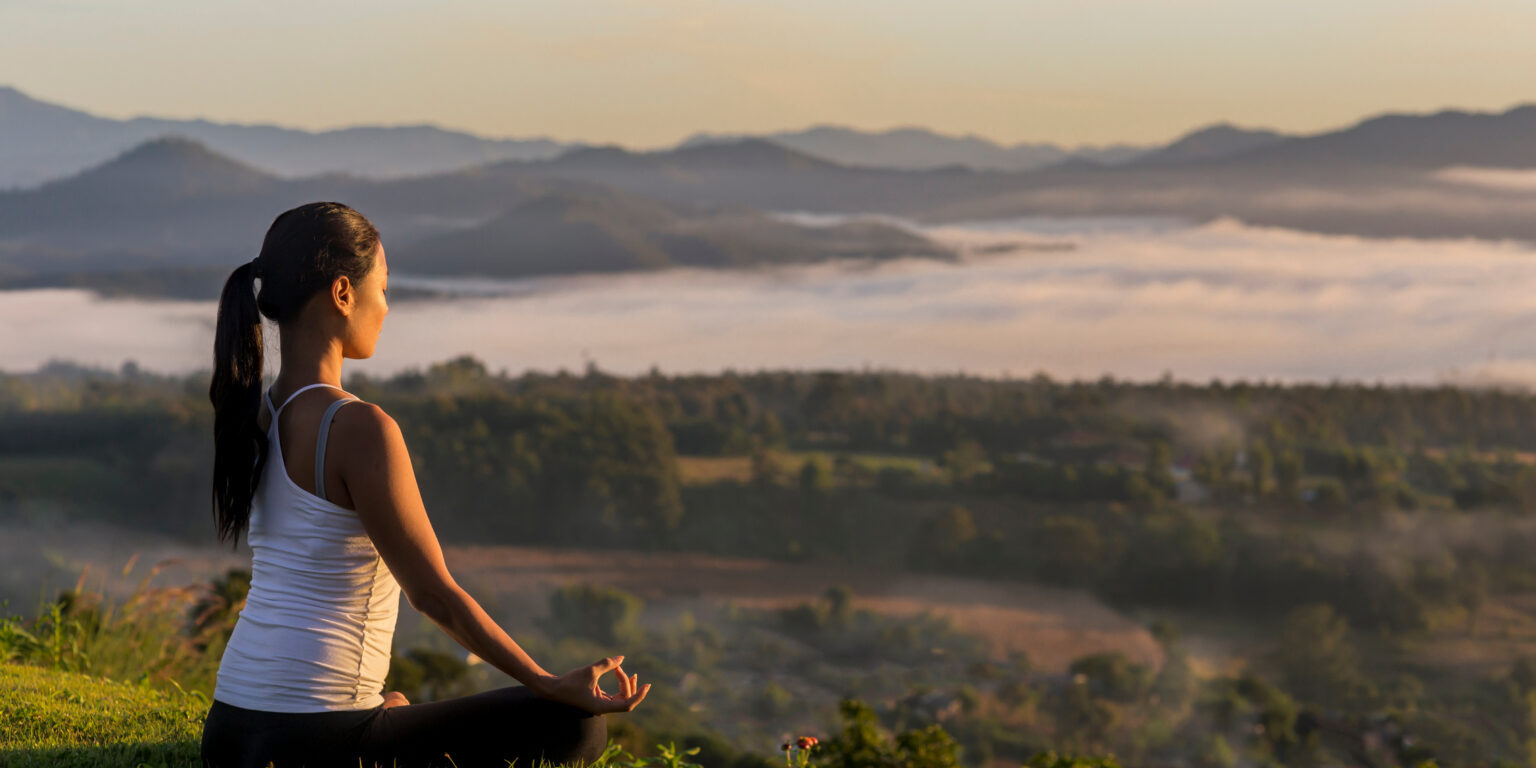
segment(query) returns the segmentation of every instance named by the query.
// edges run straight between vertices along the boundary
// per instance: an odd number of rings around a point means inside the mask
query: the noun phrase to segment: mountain
[[[918,171],[842,166],[784,149],[777,163],[761,162],[769,154],[751,141],[712,145],[722,156],[737,152],[759,158],[750,167],[719,163],[699,164],[690,153],[700,147],[640,154],[615,150],[571,164],[564,158],[517,165],[533,177],[581,180],[680,204],[745,206],[766,210],[835,213],[887,213],[933,223],[1035,216],[1158,215],[1203,220],[1226,216],[1253,223],[1332,233],[1387,237],[1474,237],[1536,240],[1535,194],[1524,190],[1477,187],[1437,175],[1436,169],[1456,164],[1523,169],[1536,160],[1536,108],[1522,107],[1499,114],[1446,113],[1367,120],[1350,128],[1317,136],[1279,138],[1226,128],[1183,137],[1162,161],[1106,166],[1079,159],[1028,172],[973,171],[957,167]]]
[[[68,285],[115,293],[211,297],[233,266],[256,255],[267,226],[279,212],[311,200],[341,200],[361,210],[381,229],[397,269],[437,275],[522,275],[652,269],[674,266],[738,267],[819,261],[837,258],[952,257],[949,251],[903,229],[867,221],[818,228],[793,224],[754,211],[717,206],[702,209],[654,200],[578,180],[536,177],[520,166],[480,168],[398,180],[369,180],[337,175],[285,180],[250,167],[187,139],[157,139],[138,146],[99,166],[34,189],[0,192],[0,286],[11,288]],[[771,168],[808,162],[810,167],[827,166],[821,160],[803,160],[779,146],[764,143],[734,152],[715,147],[682,153],[695,167],[736,166],[750,161]],[[604,157],[600,151],[586,156],[589,162]]]
[[[122,120],[104,118],[37,100],[12,87],[0,86],[0,189],[29,187],[76,173],[107,160],[151,138],[173,135],[191,138],[218,152],[276,175],[293,177],[342,172],[372,178],[391,178],[432,173],[510,159],[536,160],[553,157],[573,146],[547,139],[491,139],[426,125],[390,127],[358,127],[322,132],[312,132],[267,125],[220,124],[204,120],[173,120],[145,117]]]
[[[423,270],[508,275],[560,270],[648,269],[674,265],[744,265],[925,252],[907,232],[869,225],[800,228],[759,212],[880,213],[933,223],[1029,216],[1159,215],[1201,220],[1230,216],[1255,224],[1331,233],[1386,237],[1484,237],[1536,241],[1536,190],[1478,185],[1437,172],[1446,165],[1536,168],[1536,106],[1496,114],[1444,113],[1376,118],[1326,135],[1284,138],[1223,126],[1196,132],[1167,147],[1161,159],[1107,166],[1080,157],[1029,172],[979,171],[953,166],[922,171],[846,166],[763,139],[697,144],[653,153],[612,147],[581,148],[550,159],[505,161],[427,175],[381,180],[338,174],[283,179],[185,138],[149,141],[82,173],[30,189],[0,192],[0,282],[6,285],[56,284],[71,273],[122,273],[121,284],[134,283],[130,270],[223,270],[255,255],[266,227],[280,211],[312,200],[338,200],[357,207],[379,226],[394,254],[417,259]]]
[[[480,226],[427,239],[392,251],[392,266],[408,274],[513,277],[550,274],[598,273],[678,267],[731,268],[817,262],[835,259],[954,258],[951,251],[906,230],[878,222],[860,221],[815,227],[789,223],[752,211],[696,210],[605,190],[551,191],[520,204]]]
[[[1183,136],[1166,146],[1139,156],[1130,162],[1136,165],[1158,165],[1217,160],[1238,155],[1285,141],[1289,137],[1276,131],[1244,129],[1230,124],[1222,123],[1195,130]]]
[[[1501,113],[1447,110],[1427,115],[1390,114],[1368,119],[1344,130],[1286,140],[1234,156],[1231,160],[1241,165],[1386,166],[1404,169],[1433,169],[1459,165],[1499,168],[1536,168],[1536,104],[1518,106]]]
[[[179,253],[193,260],[219,259],[258,248],[264,227],[252,211],[265,212],[283,203],[291,184],[184,139],[156,139],[138,146],[101,165],[27,191],[0,192],[0,243],[11,244],[10,264],[26,263],[43,270],[115,263],[119,259],[180,262]],[[13,250],[24,246],[38,253],[26,259]]]
[[[490,171],[593,183],[676,204],[707,208],[711,206],[744,207],[770,211],[812,211],[834,213],[910,213],[942,203],[1009,188],[1021,174],[970,171],[959,167],[914,171],[844,166],[761,139],[746,139],[734,142],[697,144],[652,152],[632,152],[616,148],[579,150],[548,161],[499,163],[486,169]]]
[[[711,144],[729,144],[751,139],[771,141],[801,153],[843,165],[904,170],[923,170],[956,166],[973,170],[1026,171],[1057,164],[1073,158],[1084,158],[1102,164],[1114,164],[1127,161],[1145,152],[1148,148],[1122,145],[1068,149],[1052,144],[1021,144],[1005,146],[978,136],[950,136],[920,128],[902,128],[881,132],[866,132],[838,126],[817,126],[799,131],[774,133],[765,135],[696,134],[683,142],[679,149]]]

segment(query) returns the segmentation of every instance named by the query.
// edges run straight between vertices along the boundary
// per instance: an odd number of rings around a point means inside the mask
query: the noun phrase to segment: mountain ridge
[[[204,119],[179,120],[142,116],[125,119],[107,118],[37,99],[12,86],[0,85],[0,189],[24,189],[81,172],[149,139],[175,133],[199,141],[212,149],[280,177],[299,177],[339,172],[370,178],[396,178],[474,166],[506,159],[545,159],[576,145],[547,138],[503,139],[484,137],[426,123],[396,126],[354,126],[324,131],[311,131],[268,124],[223,123]]]

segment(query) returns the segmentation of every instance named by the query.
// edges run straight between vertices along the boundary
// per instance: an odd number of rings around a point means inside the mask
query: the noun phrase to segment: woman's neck
[[[280,369],[276,382],[276,389],[287,392],[312,383],[324,383],[340,387],[343,357],[340,339],[301,331],[289,331],[280,327]]]

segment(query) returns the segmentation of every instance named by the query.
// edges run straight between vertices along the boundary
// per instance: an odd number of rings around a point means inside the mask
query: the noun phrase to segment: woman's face
[[[383,321],[389,310],[386,297],[388,274],[386,256],[381,242],[376,251],[373,267],[360,281],[353,286],[354,296],[343,339],[343,354],[345,358],[362,359],[372,357]]]

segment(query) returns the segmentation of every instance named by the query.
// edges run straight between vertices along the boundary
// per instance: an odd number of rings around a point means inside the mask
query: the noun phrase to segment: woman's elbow
[[[411,607],[437,624],[451,627],[453,623],[454,609],[454,602],[451,596],[440,590],[420,590],[414,593],[407,591],[406,596]]]

